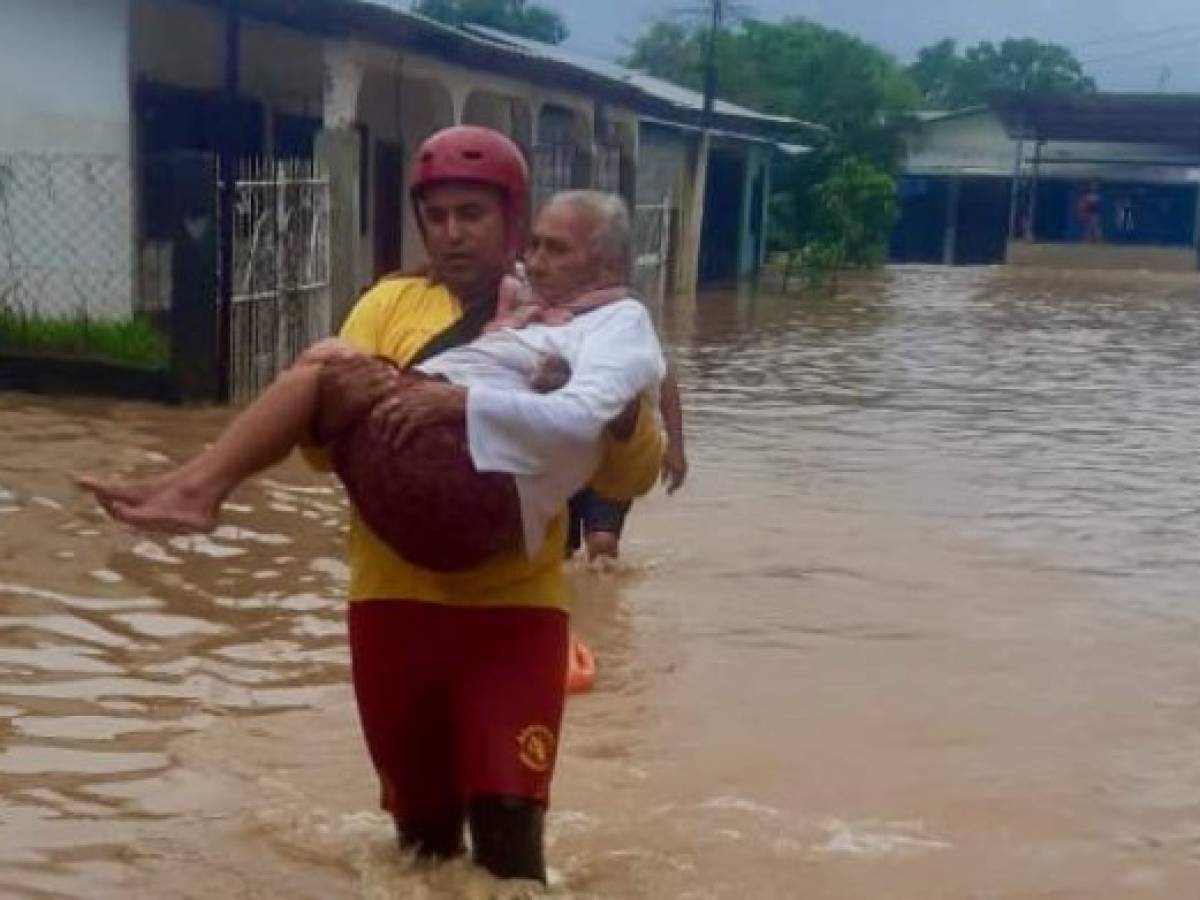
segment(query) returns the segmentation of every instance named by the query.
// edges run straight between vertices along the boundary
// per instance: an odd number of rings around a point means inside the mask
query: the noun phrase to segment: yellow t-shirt
[[[566,525],[565,515],[560,514],[551,524],[545,541],[535,557],[530,557],[521,549],[496,556],[477,568],[455,573],[435,572],[418,567],[397,555],[353,515],[349,538],[350,600],[399,598],[458,605],[493,606],[566,607],[569,595],[562,571]],[[341,338],[364,352],[385,356],[404,366],[429,340],[461,316],[461,304],[448,290],[423,278],[394,277],[382,280],[359,300],[342,327]],[[606,437],[605,454],[597,475],[603,475],[603,495],[615,500],[630,500],[649,490],[655,482],[662,456],[662,438],[650,405],[644,402],[633,436],[622,442]],[[318,468],[329,469],[327,455],[317,448],[305,448],[305,456]]]

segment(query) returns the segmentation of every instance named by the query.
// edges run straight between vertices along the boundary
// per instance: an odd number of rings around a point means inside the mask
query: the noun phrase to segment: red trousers
[[[381,803],[400,823],[435,821],[462,814],[474,798],[497,795],[514,796],[546,804],[555,763],[563,706],[569,634],[567,613],[556,609],[463,607],[407,600],[352,601],[348,618],[354,683],[365,739],[381,785]]]

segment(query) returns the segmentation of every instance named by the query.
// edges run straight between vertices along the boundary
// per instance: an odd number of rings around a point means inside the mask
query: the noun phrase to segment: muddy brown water
[[[688,402],[693,480],[679,498],[652,497],[636,508],[620,573],[574,572],[576,628],[595,646],[601,670],[597,692],[570,703],[550,828],[551,896],[578,898],[1182,898],[1200,896],[1200,475],[1200,308],[1195,277],[909,268],[853,280],[836,302],[804,302],[763,291],[707,296],[664,316]],[[349,692],[342,616],[344,501],[335,485],[292,462],[245,486],[212,537],[151,539],[112,526],[67,483],[69,471],[154,468],[204,445],[225,413],[0,394],[0,898],[480,898],[506,894],[465,864],[425,870],[397,856],[376,799]]]

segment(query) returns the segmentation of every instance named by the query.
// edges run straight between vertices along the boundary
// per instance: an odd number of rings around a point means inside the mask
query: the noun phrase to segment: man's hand
[[[635,397],[618,416],[607,425],[607,432],[618,441],[627,441],[632,437],[637,425],[641,402],[639,397]]]
[[[553,392],[562,388],[570,381],[571,369],[565,358],[552,354],[543,354],[539,359],[530,380],[530,385],[536,392],[544,394]]]
[[[318,415],[313,425],[314,436],[324,442],[331,440],[356,421],[384,397],[394,390],[397,382],[397,369],[383,360],[362,353],[332,355],[320,360]]]
[[[661,479],[666,488],[668,495],[672,495],[682,487],[686,480],[689,466],[682,444],[670,442],[665,451],[662,463],[662,470]]]
[[[467,400],[467,389],[450,383],[431,380],[427,382],[406,385],[404,389],[383,400],[376,406],[371,415],[378,427],[380,437],[394,449],[401,449],[419,429],[430,425],[465,419]]]

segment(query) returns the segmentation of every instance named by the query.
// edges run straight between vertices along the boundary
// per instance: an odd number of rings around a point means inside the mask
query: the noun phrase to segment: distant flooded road
[[[686,395],[693,480],[677,499],[656,496],[635,508],[622,574],[576,573],[576,627],[595,647],[601,671],[596,693],[571,700],[551,822],[552,896],[568,898],[995,900],[1200,897],[1200,412],[1200,281],[1196,277],[902,268],[852,280],[835,302],[752,293],[707,296],[664,317]],[[220,530],[208,538],[147,539],[111,525],[69,485],[71,471],[151,468],[190,453],[215,434],[227,413],[0,393],[0,898],[484,898],[495,888],[463,864],[428,872],[399,858],[382,815],[353,708],[342,619],[344,500],[335,484],[292,461],[240,491]]]

